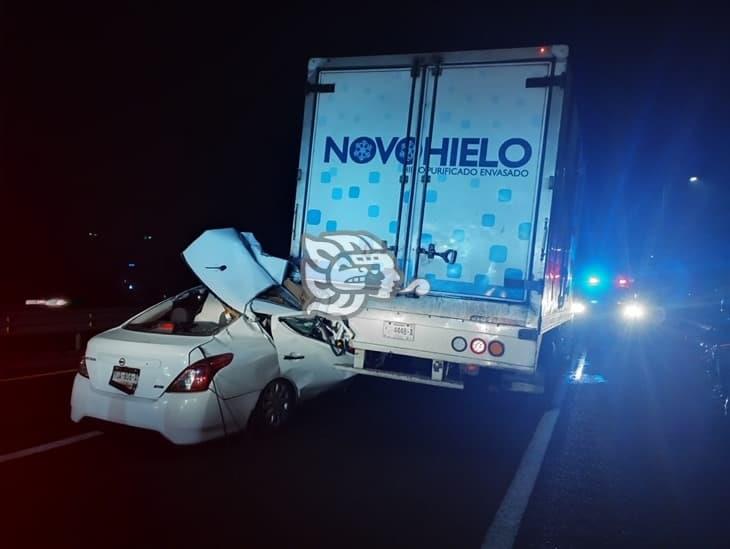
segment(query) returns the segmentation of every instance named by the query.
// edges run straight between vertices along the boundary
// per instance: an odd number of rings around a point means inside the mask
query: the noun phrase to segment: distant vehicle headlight
[[[586,312],[587,310],[586,304],[580,301],[573,301],[571,309],[572,313],[577,314],[582,314]]]
[[[630,303],[624,305],[622,311],[623,317],[629,320],[637,320],[641,319],[645,316],[646,312],[645,308],[642,304],[636,303]]]

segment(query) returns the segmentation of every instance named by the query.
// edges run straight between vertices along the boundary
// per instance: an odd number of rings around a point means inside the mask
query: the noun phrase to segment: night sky
[[[636,273],[646,268],[650,252],[695,272],[730,266],[726,163],[730,122],[728,95],[730,45],[724,16],[690,6],[676,9],[624,8],[614,2],[602,13],[549,1],[537,9],[524,3],[508,14],[487,3],[445,3],[436,8],[402,4],[308,4],[294,9],[273,2],[259,14],[244,5],[229,9],[210,9],[202,3],[132,10],[101,3],[66,10],[2,4],[2,130],[0,156],[3,254],[1,302],[53,292],[106,294],[106,284],[118,285],[130,261],[147,269],[145,276],[161,281],[156,291],[174,291],[191,282],[178,253],[205,228],[231,226],[254,232],[270,254],[287,254],[295,187],[306,63],[309,57],[520,47],[556,43],[570,44],[586,161],[586,187],[580,248],[583,264],[603,263]],[[656,223],[662,187],[667,191],[667,230],[660,236]],[[701,176],[701,184],[692,188],[686,183],[689,175]]]

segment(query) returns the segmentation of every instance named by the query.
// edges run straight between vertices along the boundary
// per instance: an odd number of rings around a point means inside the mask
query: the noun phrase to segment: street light
[[[665,180],[662,185],[661,194],[661,200],[659,209],[658,232],[663,235],[665,229],[667,204],[670,192],[674,186],[675,186],[682,180]],[[694,186],[698,185],[700,182],[699,176],[694,175],[688,177],[687,181]],[[657,245],[656,241],[658,237],[655,234],[654,241],[651,246],[653,249]]]

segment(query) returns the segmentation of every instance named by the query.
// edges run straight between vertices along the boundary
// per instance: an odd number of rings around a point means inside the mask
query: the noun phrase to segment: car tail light
[[[491,355],[497,357],[501,357],[505,353],[505,348],[504,344],[500,341],[496,340],[491,340],[488,345],[488,350]]]
[[[226,353],[218,355],[207,357],[187,367],[173,382],[166,391],[169,392],[197,392],[207,390],[213,378],[218,371],[232,362],[234,354],[230,353]]]
[[[89,378],[88,370],[87,369],[85,352],[80,358],[79,364],[78,367],[78,374],[86,378]]]

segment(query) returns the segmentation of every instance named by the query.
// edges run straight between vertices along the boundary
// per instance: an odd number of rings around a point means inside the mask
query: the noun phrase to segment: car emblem
[[[119,359],[119,365],[121,366],[125,366],[126,362],[125,357],[124,359],[123,357]]]

